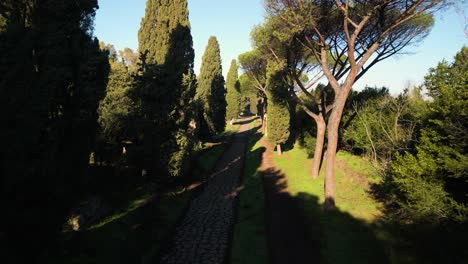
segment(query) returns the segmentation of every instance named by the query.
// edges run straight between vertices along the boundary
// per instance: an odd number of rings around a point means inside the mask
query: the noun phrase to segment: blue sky
[[[236,59],[238,55],[251,49],[250,32],[253,27],[263,21],[264,15],[263,0],[189,0],[190,19],[196,56],[195,61],[195,72],[198,73],[203,53],[209,37],[213,35],[217,37],[220,44],[223,64],[223,72],[226,73],[232,59]],[[468,45],[468,38],[465,37],[463,29],[463,20],[453,9],[442,12],[437,17],[435,26],[429,36],[416,47],[412,47],[406,50],[411,53],[388,59],[373,67],[360,81],[355,84],[355,89],[362,89],[365,85],[389,87],[392,93],[400,93],[408,83],[415,84],[421,84],[429,68],[436,66],[439,61],[445,59],[450,61],[455,54],[464,45]],[[144,14],[146,0],[99,0],[100,8],[97,12],[95,23],[95,35],[104,42],[114,44],[118,50],[129,47],[135,50],[138,46],[137,34],[141,19]]]

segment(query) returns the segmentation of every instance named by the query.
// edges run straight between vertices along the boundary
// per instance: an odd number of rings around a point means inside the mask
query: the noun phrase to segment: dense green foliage
[[[187,167],[195,136],[194,105],[193,99],[196,86],[196,80],[193,70],[194,53],[186,0],[169,1],[157,0],[147,0],[145,16],[142,20],[139,32],[139,48],[141,55],[139,67],[136,78],[135,88],[132,96],[137,104],[139,111],[138,131],[136,137],[143,148],[142,159],[145,167],[150,169],[152,177],[178,176],[183,175]]]
[[[267,88],[269,101],[268,116],[267,120],[268,126],[268,137],[270,141],[277,145],[281,145],[287,141],[290,135],[290,112],[288,106],[288,87],[284,68],[285,64],[270,60],[267,67]]]
[[[413,150],[400,155],[392,165],[391,176],[400,195],[399,204],[404,212],[403,216],[408,217],[413,220],[431,223],[449,221],[466,222],[468,215],[466,191],[468,179],[468,158],[467,154],[468,140],[468,109],[468,89],[466,85],[468,80],[468,48],[465,47],[457,54],[453,63],[442,62],[435,68],[431,69],[425,80],[425,85],[432,100],[429,104],[428,119],[421,130],[418,142]]]
[[[215,36],[209,38],[207,46],[202,59],[202,63],[198,80],[197,97],[200,102],[203,118],[204,125],[201,126],[201,133],[206,136],[213,136],[224,131],[226,124],[226,97],[225,82],[222,73],[221,57],[219,44]],[[205,127],[208,131],[203,131]]]
[[[39,257],[34,249],[48,246],[58,232],[64,218],[77,198],[82,194],[87,179],[86,175],[90,151],[95,141],[98,102],[104,96],[109,66],[106,54],[100,50],[98,42],[92,35],[92,26],[95,12],[98,7],[95,0],[62,1],[58,0],[30,1],[2,1],[0,13],[4,26],[0,32],[0,97],[2,128],[0,132],[0,139],[3,144],[0,156],[1,193],[3,213],[2,224],[8,244],[2,251],[10,252],[17,264],[23,259]],[[8,259],[1,259],[9,263]]]
[[[238,68],[236,60],[232,60],[230,68],[227,75],[226,84],[226,104],[227,102],[226,111],[226,120],[231,120],[237,118],[241,110],[240,106],[241,104],[241,95],[239,79],[238,74]]]
[[[105,160],[113,162],[112,152],[118,152],[123,141],[132,139],[134,132],[135,104],[130,95],[133,85],[133,79],[129,70],[124,61],[118,61],[116,53],[106,48],[109,53],[110,65],[111,67],[105,97],[100,103],[98,111],[99,117],[98,141],[95,151],[95,161],[101,162]],[[113,151],[109,154],[105,150],[110,147]]]
[[[145,14],[142,20],[140,29],[138,33],[139,45],[139,52],[146,54],[146,63],[160,65],[166,64],[169,60],[180,61],[180,70],[186,69],[193,64],[193,59],[194,53],[191,49],[192,43],[192,39],[186,36],[190,33],[190,24],[188,18],[187,0],[176,0],[172,1],[164,0],[147,0]],[[187,53],[172,53],[179,48],[185,50]],[[176,54],[179,56],[170,56]]]
[[[350,97],[348,104],[348,108],[343,118],[342,134],[343,146],[350,151],[358,154],[362,153],[366,155],[373,161],[375,165],[380,165],[384,170],[389,162],[393,160],[396,153],[404,151],[409,149],[421,124],[420,116],[416,113],[422,113],[415,108],[417,103],[425,104],[420,94],[420,90],[416,88],[408,90],[396,97],[390,96],[387,88],[370,88],[368,87],[360,92],[354,92]]]
[[[259,113],[259,101],[262,96],[259,95],[260,91],[255,85],[253,80],[244,72],[239,78],[239,84],[241,96],[240,105],[240,109],[246,111],[250,112],[251,114],[258,115]]]
[[[269,177],[284,175],[288,180],[277,183],[283,189],[282,199],[292,199],[310,227],[309,234],[321,246],[313,249],[315,259],[329,263],[465,263],[467,258],[468,184],[468,63],[468,47],[461,48],[453,62],[443,61],[429,71],[422,86],[408,88],[399,95],[391,95],[386,87],[353,91],[353,85],[375,65],[425,38],[434,23],[432,12],[449,1],[434,0],[414,1],[346,1],[288,0],[265,0],[266,20],[252,31],[253,50],[232,61],[225,81],[223,77],[219,42],[211,36],[204,54],[198,81],[194,73],[194,55],[187,0],[148,0],[138,35],[138,52],[127,48],[118,52],[113,45],[100,42],[93,36],[94,15],[98,7],[98,0],[0,0],[0,140],[3,144],[0,153],[0,239],[2,263],[35,263],[154,262],[188,203],[192,192],[179,192],[204,183],[229,144],[230,136],[242,125],[225,125],[244,113],[261,114],[262,133],[279,149],[291,138],[299,143],[288,145],[287,155],[271,159],[261,133],[249,134],[242,187],[234,193],[239,195],[237,220],[232,236],[231,262],[268,262],[265,223],[275,219],[265,219],[265,210],[276,210],[265,199],[262,172]],[[325,152],[325,177],[310,181],[310,167],[318,168]],[[320,210],[324,203],[329,205],[334,211]],[[327,151],[313,152],[315,145]],[[216,143],[200,142],[215,139]]]

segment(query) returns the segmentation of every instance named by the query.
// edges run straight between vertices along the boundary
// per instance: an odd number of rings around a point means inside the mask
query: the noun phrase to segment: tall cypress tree
[[[191,150],[194,130],[190,124],[194,121],[193,97],[195,93],[196,79],[193,70],[194,53],[187,7],[187,0],[147,0],[145,15],[142,21],[138,35],[139,39],[139,49],[141,53],[141,62],[134,93],[134,98],[139,104],[141,119],[140,135],[143,140],[145,165],[153,171],[153,175],[165,174],[172,176],[182,175]]]
[[[288,106],[288,85],[286,81],[286,75],[284,67],[284,63],[269,60],[267,66],[267,90],[269,101],[269,105],[267,122],[269,127],[268,136],[270,141],[277,145],[277,150],[279,155],[282,155],[281,144],[284,144],[288,139],[290,135],[290,112]]]
[[[197,97],[200,101],[203,113],[203,118],[206,125],[211,136],[224,131],[226,122],[225,123],[226,111],[226,102],[225,93],[226,95],[224,76],[223,78],[219,43],[215,36],[210,37],[204,54],[202,58],[202,62],[199,79],[198,80]]]
[[[0,12],[4,22],[4,29],[0,33],[0,51],[2,55],[0,61],[0,119],[6,125],[0,132],[0,139],[3,143],[0,154],[0,166],[2,203],[6,217],[0,221],[5,221],[6,236],[9,243],[6,251],[14,254],[14,262],[20,263],[23,259],[39,257],[38,251],[54,239],[64,221],[65,216],[84,190],[90,150],[95,141],[98,102],[104,95],[109,66],[106,54],[100,51],[98,41],[92,37],[92,24],[98,1],[81,0],[73,1],[50,0],[36,1],[2,1],[1,8],[8,4],[8,12]],[[41,237],[41,243],[30,241],[29,237]]]
[[[238,77],[238,66],[236,60],[232,60],[230,68],[228,72],[226,84],[227,93],[226,96],[227,107],[226,108],[226,119],[231,121],[236,118],[237,118],[240,112],[241,95],[240,92],[240,85]]]

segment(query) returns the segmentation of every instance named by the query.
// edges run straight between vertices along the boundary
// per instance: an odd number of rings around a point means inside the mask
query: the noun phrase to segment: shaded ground
[[[270,263],[287,263],[291,264],[300,263],[320,263],[320,241],[318,235],[312,239],[311,233],[306,222],[306,218],[304,212],[297,200],[293,199],[287,191],[287,181],[285,175],[275,167],[273,160],[273,148],[263,137],[261,143],[267,149],[263,154],[263,158],[260,170],[264,176],[264,184],[266,199],[267,234],[269,239]]]
[[[177,227],[173,238],[165,252],[162,256],[160,263],[174,264],[181,263],[198,263],[202,264],[219,263],[223,263],[226,258],[230,238],[235,219],[235,206],[238,195],[245,155],[245,151],[249,125],[249,122],[243,121],[239,130],[233,137],[231,146],[225,152],[218,162],[214,170],[203,191],[193,198],[183,218]]]

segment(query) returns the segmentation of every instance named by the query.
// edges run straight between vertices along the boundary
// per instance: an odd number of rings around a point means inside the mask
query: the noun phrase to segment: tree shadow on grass
[[[292,196],[287,190],[287,182],[283,173],[273,168],[269,168],[263,171],[267,198],[267,211],[269,244],[272,263],[389,263],[389,257],[385,249],[384,243],[378,239],[372,226],[365,222],[337,209],[333,211],[324,211],[318,197],[304,192]]]
[[[53,255],[43,258],[44,263],[99,263],[103,264],[108,263],[124,264],[129,263],[153,263],[157,258],[161,248],[164,244],[186,206],[192,192],[186,192],[179,194],[171,194],[147,200],[142,205],[132,209],[117,211],[109,218],[102,221],[101,223],[81,232],[68,232],[62,234],[61,243],[61,248],[51,253]],[[141,202],[137,200],[133,202]]]

